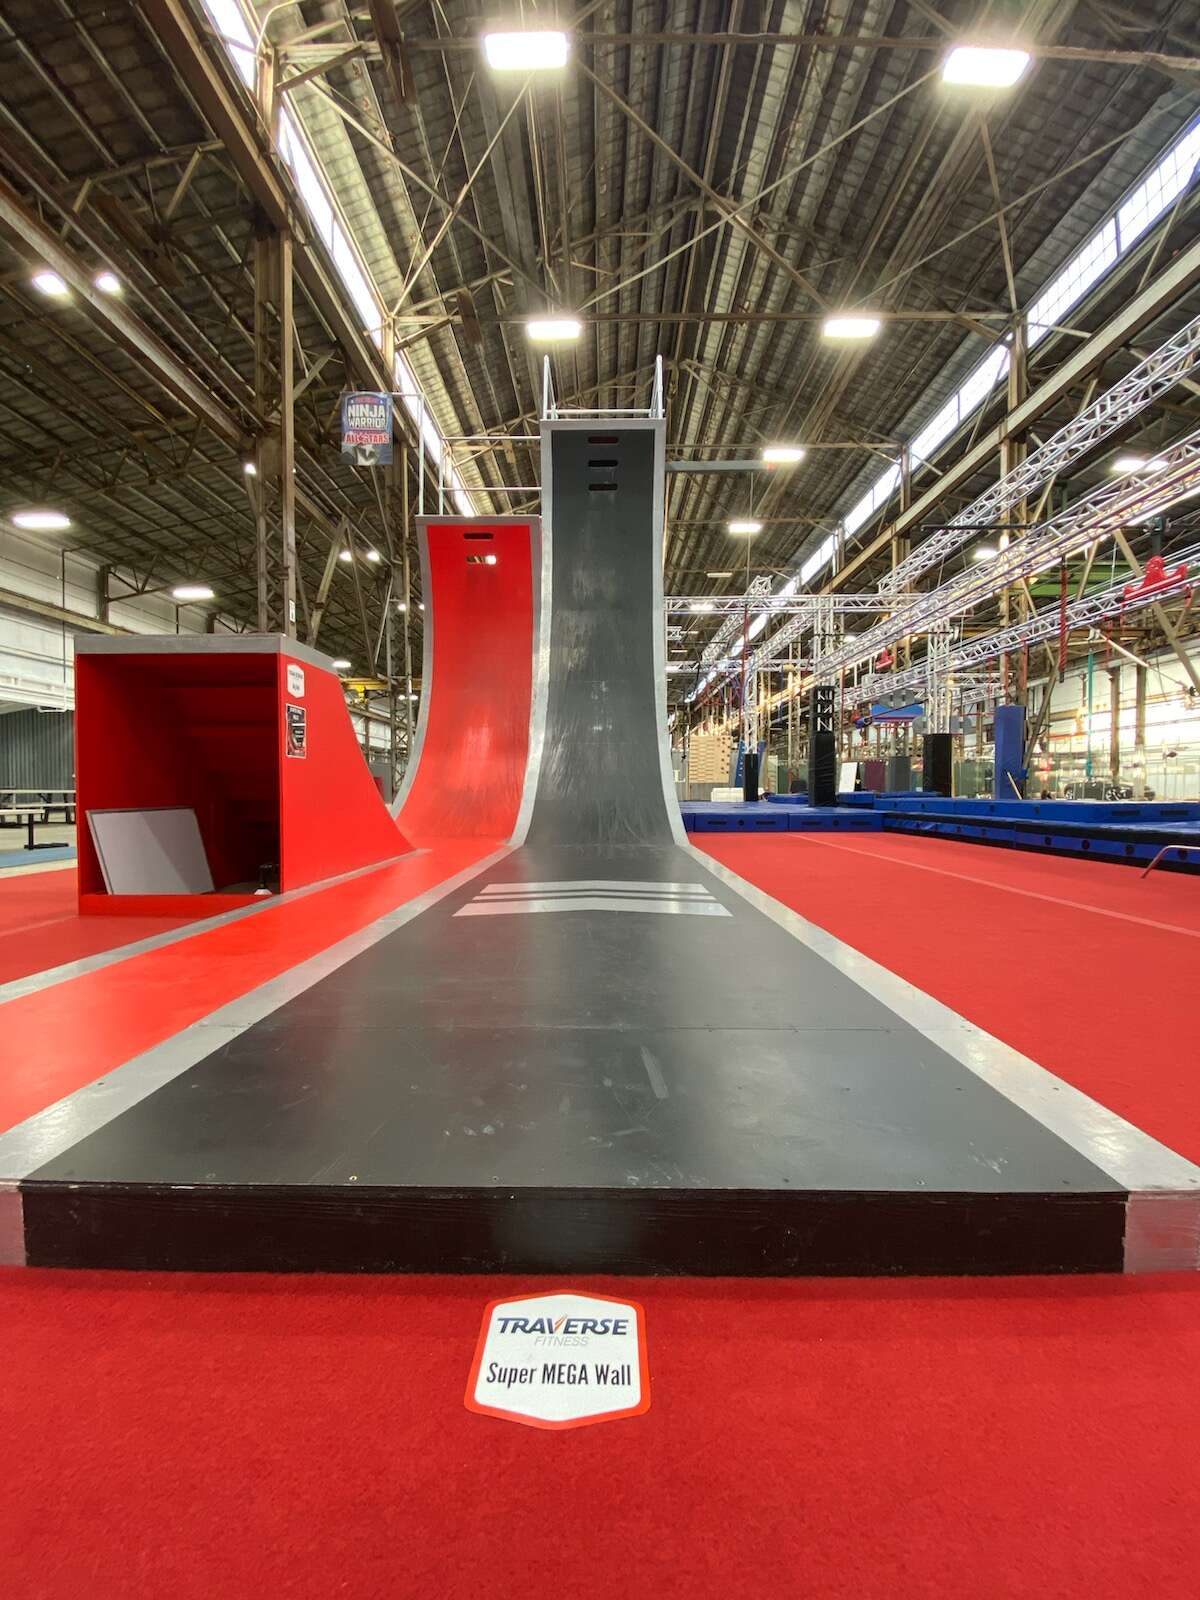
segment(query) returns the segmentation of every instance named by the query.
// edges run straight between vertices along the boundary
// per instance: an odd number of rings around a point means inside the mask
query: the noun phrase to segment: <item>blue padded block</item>
[[[839,808],[813,808],[807,811],[794,811],[789,814],[789,827],[791,832],[881,832],[884,825],[883,815],[872,810]]]
[[[787,832],[789,815],[788,810],[770,806],[766,802],[738,803],[696,802],[681,806],[685,829],[694,832],[707,832],[762,831]]]

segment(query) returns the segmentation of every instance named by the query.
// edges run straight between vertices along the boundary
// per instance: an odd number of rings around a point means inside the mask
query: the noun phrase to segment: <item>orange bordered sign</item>
[[[650,1391],[644,1312],[641,1304],[602,1295],[558,1291],[493,1301],[485,1310],[464,1401],[469,1410],[546,1429],[564,1429],[638,1415],[649,1409]]]

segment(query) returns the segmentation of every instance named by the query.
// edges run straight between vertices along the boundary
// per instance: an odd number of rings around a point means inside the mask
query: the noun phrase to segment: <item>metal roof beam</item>
[[[237,448],[246,433],[241,420],[204,387],[143,322],[117,296],[107,295],[94,286],[91,270],[27,207],[19,192],[0,175],[0,224],[65,281],[75,298],[118,344],[136,359],[177,402]]]
[[[219,137],[233,167],[270,224],[280,231],[292,232],[297,219],[304,215],[274,154],[267,131],[252,119],[219,54],[208,47],[182,0],[141,0],[141,9],[158,34],[161,44],[207,121]],[[295,255],[297,273],[316,308],[343,348],[358,377],[378,388],[391,388],[379,354],[348,311],[333,280],[311,247],[297,244]]]
[[[928,518],[941,502],[990,462],[1005,441],[1019,437],[1113,355],[1130,343],[1137,333],[1167,311],[1200,277],[1200,239],[1176,256],[1169,266],[1076,350],[1019,405],[1005,414],[969,451],[941,473],[934,483],[829,580],[828,589],[840,587],[869,561]]]

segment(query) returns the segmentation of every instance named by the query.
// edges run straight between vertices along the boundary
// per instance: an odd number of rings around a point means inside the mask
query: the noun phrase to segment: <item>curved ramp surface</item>
[[[618,431],[597,422],[551,424],[543,441],[543,486],[548,558],[543,574],[543,611],[549,618],[543,730],[535,733],[529,785],[531,815],[525,842],[531,846],[624,847],[681,844],[685,838],[670,775],[665,723],[665,661],[661,574],[663,423],[624,424]]]
[[[516,823],[527,763],[535,628],[534,572],[539,556],[539,520],[507,518],[473,520],[418,518],[424,601],[424,655],[421,704],[413,754],[395,807],[400,828],[418,846],[446,838],[509,839]]]
[[[262,991],[106,1077],[102,1095],[0,1137],[0,1182],[18,1183],[23,1259],[47,1265],[739,1273],[1058,1272],[1200,1265],[1200,1170],[692,849],[682,835],[666,751],[660,566],[663,424],[562,422],[543,429],[545,547],[528,766],[514,842],[441,888],[435,901],[279,991]],[[491,692],[461,635],[459,705]],[[427,741],[413,783],[425,782],[439,702],[438,613]],[[433,765],[436,795],[471,777]]]

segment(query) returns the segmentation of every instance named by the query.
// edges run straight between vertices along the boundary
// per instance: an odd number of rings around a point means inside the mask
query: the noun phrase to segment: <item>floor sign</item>
[[[562,1429],[642,1414],[650,1407],[650,1393],[643,1307],[607,1296],[564,1291],[495,1301],[486,1308],[464,1402],[469,1410],[548,1429]]]

